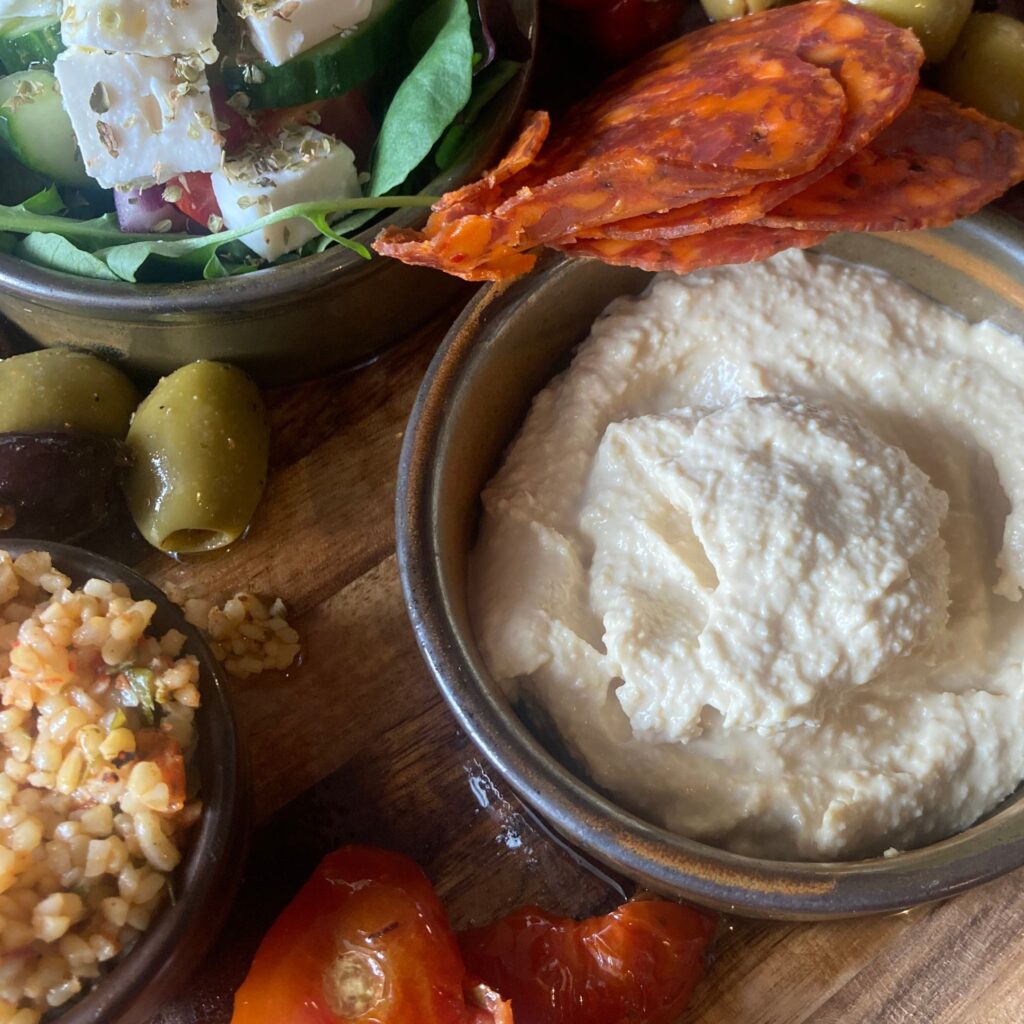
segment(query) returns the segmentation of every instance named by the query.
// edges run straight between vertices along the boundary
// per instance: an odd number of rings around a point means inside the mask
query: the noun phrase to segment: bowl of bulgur
[[[118,563],[63,545],[10,540],[0,546],[0,1024],[33,1024],[59,1016],[63,1024],[134,1022],[147,1018],[202,959],[226,914],[240,870],[248,807],[236,736],[218,665],[199,632],[157,587]]]

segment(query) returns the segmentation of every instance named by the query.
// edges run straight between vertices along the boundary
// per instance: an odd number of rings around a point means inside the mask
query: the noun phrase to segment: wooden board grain
[[[600,911],[620,898],[615,881],[593,871],[524,808],[459,731],[420,659],[404,610],[395,561],[392,507],[402,431],[419,381],[442,331],[439,324],[359,372],[270,394],[274,466],[268,494],[249,537],[229,551],[183,564],[152,560],[145,567],[159,578],[218,592],[245,585],[285,597],[306,645],[302,664],[291,673],[234,682],[230,694],[252,761],[259,824],[236,913],[200,977],[160,1017],[161,1024],[219,1024],[229,1018],[231,996],[264,929],[323,854],[346,841],[372,842],[410,852],[434,879],[457,925],[479,922],[525,901],[580,915]],[[1024,1024],[1024,874],[1018,873],[959,899],[904,915],[816,925],[724,922],[713,966],[696,994],[688,1019],[693,1024]]]

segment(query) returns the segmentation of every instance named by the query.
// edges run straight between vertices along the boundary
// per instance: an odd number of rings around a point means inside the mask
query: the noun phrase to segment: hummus
[[[644,296],[614,301],[564,373],[539,394],[504,464],[485,491],[481,535],[471,563],[471,594],[478,639],[490,670],[512,693],[542,706],[596,783],[635,811],[679,833],[750,855],[807,859],[857,858],[928,843],[967,826],[1015,789],[1024,773],[1024,342],[987,324],[971,325],[878,272],[792,251],[761,264],[658,279]]]

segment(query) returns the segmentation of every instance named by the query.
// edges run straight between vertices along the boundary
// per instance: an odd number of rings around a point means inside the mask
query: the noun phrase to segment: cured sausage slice
[[[781,51],[731,47],[696,53],[690,58],[637,72],[566,118],[568,129],[532,162],[526,161],[520,172],[492,186],[487,179],[440,203],[422,235],[387,229],[375,242],[376,251],[410,262],[436,266],[461,276],[487,262],[504,261],[512,253],[570,235],[589,226],[751,188],[758,183],[799,174],[819,164],[833,148],[841,130],[845,111],[845,92],[828,71]],[[479,201],[493,199],[499,188],[508,197],[492,210],[480,213],[466,212]],[[471,225],[460,223],[467,218],[481,222]]]
[[[498,254],[490,247],[492,227],[485,216],[470,216],[457,219],[444,229],[445,245],[437,245],[437,236],[431,236],[419,231],[390,226],[382,231],[372,243],[372,247],[378,254],[395,258],[407,264],[436,269],[471,282],[500,281],[516,277],[529,272],[536,262],[536,255],[506,247]]]
[[[573,109],[536,166],[548,178],[594,162],[637,153],[676,164],[736,168],[775,178],[801,173],[817,165],[837,139],[846,105],[843,89],[826,69],[815,67],[788,48],[778,46],[728,47],[697,50],[674,61],[635,65],[626,81],[618,76],[596,96]]]
[[[760,223],[770,226],[817,230],[893,231],[943,226],[976,211],[1024,178],[1024,133],[957,104],[939,94],[920,88],[907,108],[889,129],[840,167],[770,212]]]
[[[924,55],[913,34],[843,0],[817,0],[714,26],[681,38],[618,73],[592,98],[575,108],[548,139],[544,115],[535,115],[509,157],[483,179],[439,200],[423,232],[386,228],[373,244],[376,251],[410,263],[434,267],[470,280],[498,280],[526,272],[535,263],[531,248],[544,244],[617,262],[678,269],[763,258],[790,245],[813,245],[822,232],[803,232],[789,224],[775,231],[751,224],[840,167],[880,134],[909,103]],[[706,242],[669,243],[702,233],[710,235]]]
[[[709,267],[760,261],[789,248],[804,248],[815,245],[828,237],[828,231],[805,231],[786,228],[776,229],[747,224],[730,226],[694,235],[673,239],[626,240],[618,239],[583,239],[573,243],[560,244],[555,247],[572,256],[595,257],[608,264],[631,266],[655,272],[670,271],[682,274]]]
[[[509,151],[495,167],[485,172],[480,179],[444,195],[432,207],[435,215],[432,223],[428,222],[427,230],[428,234],[458,216],[485,213],[501,201],[504,183],[529,167],[537,158],[550,131],[550,117],[546,111],[532,111],[525,114],[519,135]]]
[[[832,152],[812,170],[788,179],[759,185],[740,196],[711,198],[685,207],[629,219],[587,234],[624,239],[678,237],[727,225],[754,221],[842,164],[885,129],[908,104],[916,87],[924,53],[912,32],[897,27],[866,10],[838,0],[823,0],[775,10],[736,22],[725,22],[685,37],[657,52],[658,63],[670,62],[728,39],[728,46],[757,45],[784,47],[807,62],[830,70],[844,88],[847,104],[846,120]]]

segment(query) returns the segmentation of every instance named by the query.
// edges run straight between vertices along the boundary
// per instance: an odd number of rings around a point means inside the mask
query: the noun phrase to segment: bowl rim
[[[197,730],[201,742],[208,747],[206,758],[197,758],[202,767],[202,814],[189,839],[188,849],[174,875],[182,886],[173,903],[163,905],[151,926],[140,936],[133,947],[95,980],[87,992],[56,1015],[62,1024],[135,1024],[148,1019],[198,966],[222,927],[241,879],[240,866],[246,850],[251,813],[249,773],[226,690],[225,675],[203,636],[156,584],[114,559],[67,544],[41,540],[0,538],[0,548],[14,554],[38,550],[49,552],[55,568],[68,574],[78,586],[89,576],[129,585],[133,599],[151,599],[157,606],[156,620],[185,634],[185,650],[199,658],[202,702]]]
[[[261,268],[250,273],[210,280],[162,283],[136,283],[85,278],[33,264],[7,253],[0,253],[0,288],[11,296],[48,305],[66,304],[103,313],[113,304],[118,314],[149,316],[165,311],[176,314],[206,312],[211,303],[224,310],[267,305],[300,288],[316,288],[332,284],[339,275],[360,276],[372,263],[351,250],[340,245],[278,266]],[[501,101],[485,135],[453,165],[433,177],[417,194],[438,196],[478,176],[492,160],[508,132],[514,130],[513,117],[524,105],[535,66],[540,0],[519,0],[526,12],[523,27],[530,53],[515,75],[487,105]],[[401,208],[351,237],[367,247],[384,226],[417,229],[427,220],[428,208]],[[493,135],[495,125],[501,130]]]
[[[1024,865],[1024,816],[1000,822],[998,814],[946,839],[893,857],[841,862],[781,861],[735,854],[667,831],[620,807],[564,767],[526,727],[485,670],[472,637],[463,636],[455,626],[434,521],[439,491],[439,457],[444,449],[450,396],[465,378],[477,347],[502,332],[502,327],[542,286],[555,287],[565,296],[574,261],[567,257],[545,257],[528,278],[482,289],[448,332],[427,370],[412,411],[402,447],[396,502],[397,559],[404,596],[417,643],[437,684],[463,729],[514,789],[568,839],[608,865],[658,891],[681,895],[708,907],[745,916],[792,920],[820,920],[899,911],[952,896]],[[987,210],[963,222],[967,234],[982,234],[1015,254],[1024,254],[1024,225],[1004,214]]]

